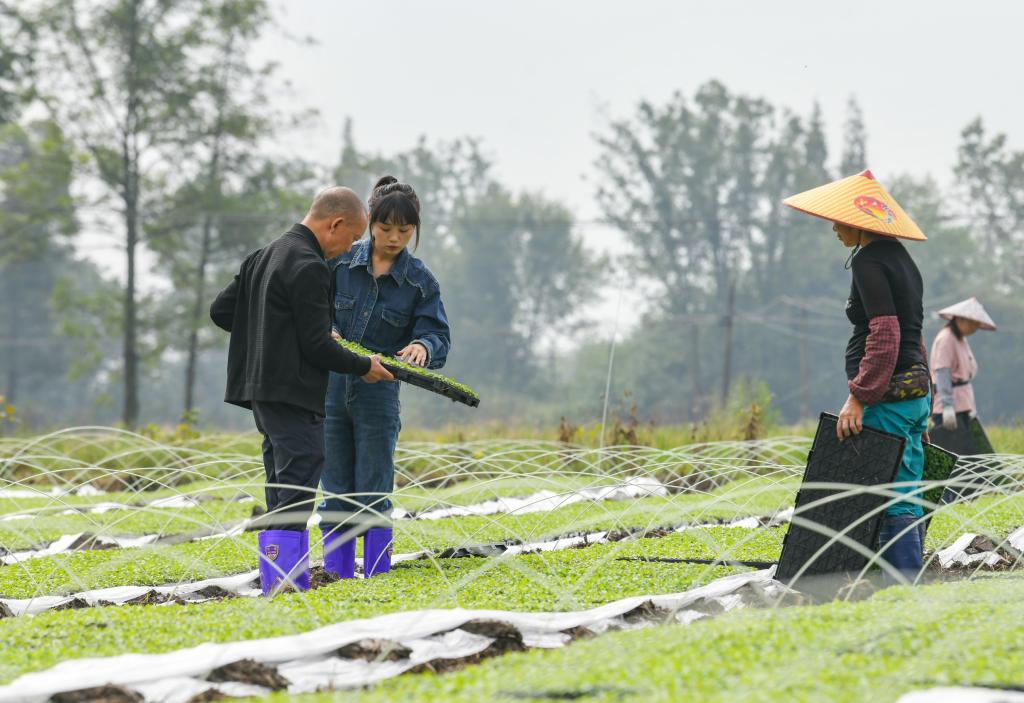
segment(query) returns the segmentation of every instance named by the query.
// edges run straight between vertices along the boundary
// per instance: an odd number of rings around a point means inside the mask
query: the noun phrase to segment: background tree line
[[[0,388],[29,426],[121,421],[126,425],[200,418],[208,425],[248,427],[248,418],[221,403],[225,341],[206,319],[210,297],[231,277],[241,258],[298,219],[315,190],[330,182],[346,184],[364,193],[383,172],[413,183],[422,197],[425,225],[419,254],[438,276],[455,331],[448,371],[484,394],[483,408],[473,412],[412,390],[403,396],[409,422],[419,424],[474,421],[541,422],[599,419],[603,409],[614,320],[595,312],[598,297],[640,292],[646,305],[622,311],[609,387],[613,398],[630,391],[642,414],[664,422],[697,420],[758,381],[768,386],[781,419],[794,420],[838,405],[845,393],[841,359],[849,329],[842,310],[850,283],[841,249],[825,224],[783,208],[782,197],[868,166],[868,129],[854,98],[847,107],[843,143],[833,152],[817,105],[804,115],[761,97],[734,93],[716,80],[659,104],[640,102],[631,115],[611,121],[599,135],[594,183],[601,222],[588,221],[542,193],[516,191],[496,178],[487,145],[469,137],[441,143],[424,138],[410,150],[376,154],[359,147],[353,121],[344,122],[342,153],[321,163],[282,158],[271,149],[276,137],[303,126],[300,116],[273,109],[275,66],[256,64],[246,49],[264,33],[276,31],[264,0],[39,0],[0,7]],[[1001,420],[1022,414],[1019,362],[1021,306],[1014,295],[1024,276],[1024,154],[1013,151],[979,119],[964,127],[950,189],[912,174],[884,180],[931,239],[910,247],[926,278],[928,311],[977,294],[1003,326],[996,336],[979,335],[974,347],[983,371],[976,384],[983,414]],[[98,241],[118,256],[124,275],[113,276],[79,253]],[[610,227],[627,243],[621,254],[605,257],[591,244],[595,229]]]

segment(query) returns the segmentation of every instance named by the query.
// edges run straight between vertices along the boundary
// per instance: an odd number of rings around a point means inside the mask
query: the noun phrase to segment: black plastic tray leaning
[[[447,383],[442,379],[423,376],[396,365],[391,364],[382,359],[381,363],[394,377],[396,381],[401,381],[438,394],[448,398],[455,402],[459,402],[471,407],[478,407],[480,403],[480,397],[468,393]]]
[[[836,436],[837,416],[822,412],[801,486],[796,498],[796,519],[822,526],[824,533],[792,522],[784,539],[775,578],[789,585],[802,578],[856,572],[863,569],[869,560],[866,554],[875,552],[881,519],[889,497],[873,492],[854,494],[812,507],[806,507],[833,495],[845,493],[844,489],[808,489],[806,483],[831,483],[871,486],[893,483],[903,456],[906,439],[867,427],[859,434],[840,442]],[[838,541],[828,544],[834,532],[863,547],[864,553]]]
[[[956,429],[948,430],[940,424],[930,429],[929,434],[932,443],[962,456],[994,453],[993,447],[979,419],[975,417],[968,420],[958,415]]]

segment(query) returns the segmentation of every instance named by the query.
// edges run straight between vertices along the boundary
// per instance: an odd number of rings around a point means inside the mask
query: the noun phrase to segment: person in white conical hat
[[[996,325],[978,300],[973,297],[938,311],[938,315],[948,321],[935,337],[931,350],[931,372],[936,391],[933,398],[932,409],[933,422],[951,431],[957,429],[959,416],[961,425],[966,426],[970,418],[976,416],[977,410],[971,381],[976,375],[978,366],[967,338],[980,329],[995,331]]]

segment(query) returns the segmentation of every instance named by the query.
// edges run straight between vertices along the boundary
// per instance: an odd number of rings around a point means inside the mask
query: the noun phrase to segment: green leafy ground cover
[[[892,702],[907,691],[945,685],[1020,686],[1024,660],[1024,599],[1020,598],[1024,578],[997,578],[922,587],[888,589],[860,603],[837,602],[820,606],[731,612],[685,626],[665,626],[612,633],[556,650],[538,650],[504,656],[448,675],[409,675],[390,680],[366,690],[315,694],[289,698],[306,703],[327,701],[371,703],[397,701],[524,701],[537,703],[564,700],[591,702],[652,701],[752,702],[825,701],[832,703]]]
[[[740,558],[753,559],[777,554],[782,537],[778,530],[749,532],[718,528],[713,538],[690,534],[596,546],[585,549],[493,559],[471,558],[413,562],[395,568],[391,573],[373,579],[340,581],[303,594],[286,594],[272,600],[242,598],[184,606],[115,606],[43,613],[33,617],[0,619],[0,641],[4,642],[5,654],[0,660],[0,682],[28,671],[49,667],[64,659],[137,651],[164,652],[209,641],[220,642],[296,633],[334,622],[406,610],[445,607],[491,608],[536,611],[583,609],[633,595],[676,592],[745,569],[696,565],[619,561],[620,556],[712,555],[723,544]]]
[[[433,521],[401,521],[396,524],[396,551],[405,552],[494,543],[512,540],[535,542],[568,534],[608,529],[647,528],[769,514],[792,504],[796,481],[779,484],[765,478],[755,477],[734,482],[716,490],[712,495],[686,494],[617,502],[581,502],[548,512],[457,517]],[[156,585],[228,575],[256,568],[255,534],[247,533],[237,537],[213,539],[186,544],[149,546],[139,549],[76,552],[29,560],[23,563],[0,568],[0,596],[27,597],[118,585]],[[943,507],[931,521],[926,545],[929,550],[944,547],[967,531],[1003,538],[1024,523],[1024,494],[992,494],[964,504]],[[194,508],[181,511],[163,510],[132,516],[141,534],[159,532],[170,535],[173,527],[192,532],[205,518]],[[249,504],[219,503],[225,511],[248,511]],[[313,558],[320,558],[318,533],[312,530]],[[0,536],[4,527],[22,526],[24,522],[0,523]],[[30,530],[23,538],[39,536]],[[203,504],[201,509],[209,512],[211,504]],[[113,533],[132,534],[122,528]],[[120,527],[130,524],[126,518]]]
[[[64,593],[118,585],[152,585],[197,580],[239,573],[256,567],[255,532],[242,535],[174,545],[153,545],[135,549],[80,551],[27,560],[19,564],[0,568],[0,596],[18,598]],[[396,524],[395,550],[405,552],[501,542],[512,539],[534,541],[578,531],[584,522],[594,530],[629,527],[650,527],[671,524],[671,518],[691,514],[685,505],[673,514],[665,499],[647,499],[638,502],[603,504],[575,504],[550,513],[453,518],[444,520],[415,522],[405,521]],[[710,528],[690,532],[702,534],[705,544],[721,546],[714,535],[729,533],[738,535],[761,531],[732,528]],[[312,558],[321,558],[319,535],[313,530]],[[361,554],[361,540],[356,551]]]
[[[1006,678],[1004,669],[991,663],[991,654],[1009,646],[1006,663],[1020,671],[1021,640],[998,635],[1020,619],[1020,581],[987,578],[974,583],[891,590],[864,603],[727,615],[708,623],[613,635],[558,651],[520,654],[445,677],[405,677],[368,692],[324,696],[360,700],[531,700],[530,692],[597,692],[581,700],[869,700],[892,700],[903,679],[896,676],[899,665],[919,677],[917,688],[935,682],[997,682]],[[668,536],[517,557],[419,561],[401,565],[385,577],[331,584],[310,593],[286,595],[274,600],[234,599],[197,605],[109,607],[47,613],[31,618],[0,619],[0,681],[71,658],[136,651],[165,651],[206,641],[228,641],[303,631],[331,622],[417,608],[458,606],[531,610],[577,610],[631,595],[674,592],[744,569],[618,560],[622,557],[682,557],[769,561],[777,559],[786,527],[768,529],[706,528]],[[792,504],[800,480],[783,472],[763,476],[765,454],[736,458],[736,448],[721,450],[739,462],[721,469],[753,472],[707,494],[686,493],[620,502],[585,502],[542,513],[464,517],[396,524],[396,549],[401,552],[514,540],[537,541],[569,533],[771,514]],[[236,537],[138,549],[71,553],[0,568],[0,595],[26,597],[117,585],[153,585],[239,573],[256,567],[254,533]],[[499,495],[522,496],[544,489],[563,491],[616,483],[648,466],[642,452],[612,454],[597,467],[574,461],[571,452],[547,452],[540,461],[536,449],[514,447],[498,458],[491,450],[469,446],[408,452],[409,475],[451,467],[454,451],[462,473],[486,472],[442,488],[409,485],[397,491],[395,504],[410,510],[477,503]],[[65,496],[66,506],[45,497],[30,507],[52,509],[27,531],[26,520],[0,524],[0,546],[12,535],[52,535],[81,531],[118,535],[191,532],[214,513],[223,524],[247,515],[253,504],[229,501],[241,488],[260,498],[257,446],[247,434],[239,443],[250,457],[209,460],[228,476],[247,466],[248,480],[192,482],[187,490],[207,490],[218,498],[197,508],[115,511],[101,515],[52,516],[58,508],[102,502],[149,500],[179,493],[184,486],[143,493],[128,491],[96,497]],[[1003,537],[1024,523],[1024,494],[995,494],[939,510],[929,529],[928,549],[944,546],[966,531]],[[147,456],[125,439],[125,455],[112,459],[104,442],[72,447],[66,449],[140,467],[156,466],[164,447]],[[940,679],[962,655],[970,679]],[[32,499],[0,499],[0,512],[23,509]],[[995,443],[1021,435],[992,430]],[[1004,589],[1009,582],[1017,595],[1010,608]],[[714,465],[713,450],[701,466]],[[824,666],[821,676],[807,667]],[[74,461],[61,465],[71,474]]]

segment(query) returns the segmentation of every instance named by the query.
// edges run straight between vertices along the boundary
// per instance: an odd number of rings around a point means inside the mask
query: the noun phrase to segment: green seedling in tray
[[[480,396],[469,387],[452,379],[425,368],[411,364],[396,358],[383,355],[379,355],[383,366],[394,375],[395,379],[439,394],[449,398],[455,402],[460,402],[472,407],[478,407],[480,402]],[[364,356],[378,354],[356,343],[342,339],[337,339],[338,344],[354,353]]]
[[[970,419],[969,428],[970,432],[974,440],[976,449],[976,453],[983,454],[991,454],[995,453],[993,446],[978,418],[975,417]]]
[[[958,455],[930,443],[925,442],[924,447],[924,460],[923,481],[945,482],[949,479],[959,459]],[[936,485],[923,492],[920,497],[935,505],[939,504],[946,489],[946,485]]]

